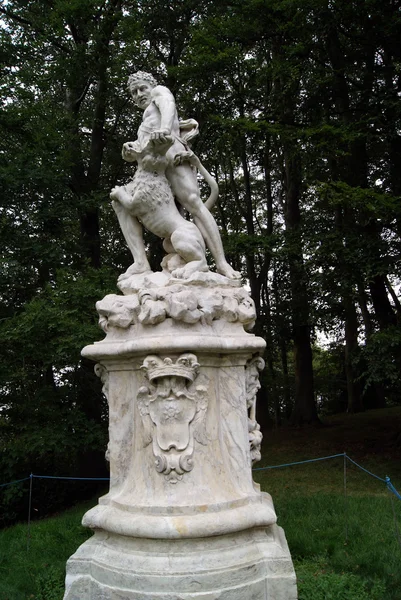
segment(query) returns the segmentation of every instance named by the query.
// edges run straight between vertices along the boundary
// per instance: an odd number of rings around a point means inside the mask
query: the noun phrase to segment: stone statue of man
[[[215,260],[217,271],[228,278],[235,279],[241,277],[226,261],[219,231],[213,216],[201,199],[195,171],[190,160],[191,153],[182,134],[173,95],[167,87],[159,85],[150,73],[138,72],[129,77],[128,87],[136,105],[144,111],[141,125],[138,130],[138,140],[124,144],[122,154],[125,161],[132,162],[152,146],[155,154],[159,150],[166,157],[165,176],[177,201],[189,212]],[[123,232],[129,246],[134,255],[135,262],[129,273],[142,273],[150,270],[143,243],[141,226],[137,219],[128,214],[123,202],[119,202],[118,194],[114,193],[114,206]],[[181,123],[198,126],[194,120]],[[186,139],[197,133],[190,132]]]

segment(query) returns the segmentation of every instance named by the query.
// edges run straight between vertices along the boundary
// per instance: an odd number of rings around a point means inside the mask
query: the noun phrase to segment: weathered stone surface
[[[171,317],[173,321],[190,324],[199,323],[209,326],[212,322],[220,319],[229,322],[239,322],[248,330],[253,327],[256,316],[254,304],[248,291],[241,287],[238,282],[213,273],[196,273],[194,277],[178,283],[176,279],[166,276],[162,273],[153,273],[149,275],[134,275],[129,279],[130,285],[129,294],[124,296],[113,294],[107,296],[96,304],[100,316],[99,323],[103,330],[107,333],[110,327],[125,329],[138,323],[145,325],[156,325]],[[220,285],[214,284],[217,278]]]
[[[125,286],[131,275],[150,273],[151,269],[146,255],[142,232],[142,226],[163,239],[163,245],[168,255],[162,260],[162,267],[176,278],[186,280],[195,273],[208,271],[205,249],[207,245],[215,261],[217,272],[233,280],[240,279],[240,274],[232,269],[225,259],[221,238],[215,221],[210,211],[218,197],[218,184],[189,148],[189,142],[198,132],[198,123],[192,119],[180,121],[177,114],[174,97],[166,87],[157,84],[153,77],[147,73],[139,72],[129,77],[129,87],[135,103],[143,112],[143,119],[137,133],[137,141],[123,143],[122,158],[129,162],[137,162],[138,166],[131,180],[126,185],[115,187],[110,195],[123,234],[135,262],[119,280]],[[206,202],[202,201],[196,175],[196,168],[210,186],[211,193]],[[194,218],[194,223],[185,219],[175,204],[176,199]]]
[[[270,494],[262,493],[252,477],[252,464],[260,458],[261,433],[256,414],[256,399],[265,341],[249,332],[255,321],[255,308],[248,291],[241,286],[239,275],[226,262],[217,226],[208,209],[217,198],[217,188],[210,179],[211,195],[204,205],[200,199],[194,165],[207,179],[208,175],[196,157],[187,148],[185,138],[195,126],[193,122],[179,123],[172,94],[144,72],[130,78],[130,87],[137,105],[145,111],[137,141],[124,144],[123,158],[138,162],[138,171],[129,184],[112,192],[113,205],[135,262],[117,281],[123,295],[110,294],[96,304],[100,323],[106,338],[83,349],[82,355],[96,361],[95,372],[101,379],[109,407],[109,441],[105,455],[110,465],[110,490],[83,518],[83,524],[96,532],[67,562],[65,600],[297,600],[296,579],[283,531],[276,524],[276,516]],[[166,254],[160,272],[152,273],[145,253],[141,224],[163,238]],[[174,197],[194,216],[195,224],[184,220],[175,206]],[[205,242],[214,257],[218,273],[210,272],[205,259]]]
[[[253,482],[251,464],[260,457],[260,432],[256,420],[256,398],[263,361],[259,356],[265,345],[263,340],[245,331],[242,322],[217,319],[209,323],[184,323],[167,316],[161,323],[146,326],[138,320],[124,328],[110,319],[105,339],[84,349],[83,354],[98,361],[96,372],[102,379],[110,410],[110,438],[107,453],[110,464],[110,491],[84,517],[83,524],[96,530],[95,536],[79,548],[68,562],[65,600],[157,599],[296,600],[296,580],[283,532],[277,525],[272,499]]]
[[[254,444],[249,431],[250,413],[255,421],[255,399],[259,361],[253,356],[265,346],[263,340],[245,332],[240,323],[225,323],[226,328],[234,328],[231,345],[228,335],[221,335],[220,329],[198,324],[179,326],[169,318],[157,326],[144,326],[138,323],[124,333],[135,340],[109,341],[117,327],[110,327],[104,341],[84,349],[85,356],[98,359],[97,371],[106,386],[106,370],[110,421],[108,454],[111,480],[109,493],[84,518],[84,525],[124,535],[140,537],[174,538],[207,537],[274,523],[276,519],[270,496],[261,493],[252,480],[251,466]]]
[[[281,528],[273,525],[264,529],[252,529],[240,533],[203,539],[157,540],[130,538],[99,532],[81,546],[68,563],[66,600],[81,600],[85,598],[103,600],[297,600],[296,584],[288,548]]]

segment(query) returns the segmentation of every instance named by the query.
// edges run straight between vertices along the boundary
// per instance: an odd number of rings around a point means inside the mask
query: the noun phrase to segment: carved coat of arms
[[[149,384],[140,388],[137,395],[138,407],[144,424],[144,446],[152,443],[156,470],[165,476],[170,483],[175,483],[182,479],[184,473],[193,470],[194,440],[204,445],[208,442],[205,427],[205,419],[208,402],[206,387],[194,383],[199,371],[199,364],[195,355],[190,353],[184,353],[175,360],[169,357],[164,358],[154,355],[147,356],[141,367]]]

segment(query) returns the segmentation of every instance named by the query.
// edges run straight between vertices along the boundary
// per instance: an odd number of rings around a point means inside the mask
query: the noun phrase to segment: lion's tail
[[[205,202],[205,206],[211,211],[215,205],[218,198],[219,192],[218,184],[214,178],[201,163],[198,157],[197,157],[196,165],[197,169],[203,177],[210,188],[211,192],[208,198]]]

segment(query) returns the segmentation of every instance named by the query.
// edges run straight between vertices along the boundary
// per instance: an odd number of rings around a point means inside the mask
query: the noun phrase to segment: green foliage
[[[386,592],[386,587],[384,583],[380,581],[371,582],[359,576],[349,573],[336,573],[328,567],[328,562],[316,556],[316,559],[302,562],[296,564],[296,568],[299,594],[299,600],[384,600]]]
[[[367,362],[368,367],[361,375],[364,379],[366,387],[373,383],[387,384],[390,383],[395,391],[388,399],[390,403],[399,403],[399,396],[397,392],[399,377],[399,366],[401,359],[401,331],[397,324],[382,331],[377,331],[370,337],[369,341],[364,350],[364,357]]]
[[[324,593],[333,594],[333,599],[344,597],[351,600],[344,582],[349,580],[349,587],[357,597],[381,600],[396,600],[401,585],[399,568],[400,552],[396,530],[401,518],[401,503],[393,496],[395,518],[390,497],[384,484],[347,462],[347,501],[344,495],[344,464],[343,457],[313,463],[254,472],[254,479],[273,497],[279,525],[284,529],[294,561],[299,582],[300,598],[325,598]],[[396,488],[400,488],[401,474],[398,448],[396,444],[396,437],[401,425],[401,407],[397,407],[355,414],[338,414],[324,419],[324,426],[316,427],[272,429],[265,437],[262,466],[283,464],[340,453],[345,451],[361,465],[380,477],[389,474]]]
[[[341,492],[329,494],[308,494],[309,485],[314,490],[316,473],[312,471],[295,493],[285,490],[284,480],[278,484],[282,491],[275,501],[280,526],[284,526],[296,570],[300,600],[396,600],[401,577],[398,568],[399,550],[394,535],[394,526],[388,498],[382,495],[378,497],[368,494],[349,498],[348,524],[349,530],[349,543],[344,542],[344,501]],[[72,511],[68,511],[56,517],[33,523],[29,552],[26,551],[26,526],[20,525],[0,532],[0,566],[3,576],[0,582],[0,599],[7,600],[7,592],[14,600],[23,600],[32,597],[42,600],[61,600],[63,594],[64,566],[67,559],[86,538],[89,533],[79,525],[85,508],[78,506]]]
[[[64,570],[51,567],[37,577],[35,582],[35,586],[37,590],[35,600],[59,600],[63,597],[65,588],[63,579],[64,577]]]
[[[32,471],[42,474],[94,476],[99,469],[102,476],[107,474],[103,457],[107,441],[107,410],[101,392],[101,384],[90,368],[89,372],[79,358],[82,347],[100,337],[93,308],[96,300],[113,287],[113,276],[108,269],[89,270],[84,275],[65,270],[60,271],[55,282],[48,285],[18,312],[0,323],[1,357],[0,373],[3,384],[2,410],[0,417],[0,479],[4,482],[19,478]],[[85,493],[85,486],[76,486],[70,495],[65,487],[57,489],[51,483],[42,487],[42,496],[37,498],[38,514],[42,515]],[[0,497],[2,511],[0,521],[4,524],[16,518],[21,511],[25,512],[22,487],[7,488]],[[92,459],[91,471],[82,473],[86,470],[90,455]]]
[[[121,159],[120,145],[133,137],[141,119],[125,92],[128,74],[138,69],[150,70],[175,93],[181,118],[196,117],[202,131],[193,148],[220,183],[220,200],[215,212],[230,263],[241,271],[259,309],[258,331],[267,339],[267,369],[263,379],[264,415],[287,418],[299,395],[296,389],[311,381],[311,360],[300,369],[296,358],[307,356],[311,341],[315,342],[315,395],[310,384],[309,400],[317,397],[322,414],[344,409],[350,384],[358,385],[366,407],[399,402],[400,368],[399,304],[401,214],[399,64],[400,15],[393,3],[371,0],[366,4],[336,0],[328,4],[314,0],[246,0],[232,3],[185,0],[137,3],[93,0],[49,2],[10,0],[2,12],[1,44],[3,69],[0,87],[0,178],[3,186],[0,203],[0,481],[20,478],[35,467],[54,473],[77,473],[83,452],[103,454],[108,410],[91,366],[80,359],[81,347],[99,338],[94,303],[114,290],[116,277],[129,266],[130,257],[108,199],[110,187],[127,181],[133,171]],[[23,514],[23,486],[3,491],[3,519]],[[152,236],[145,236],[153,264],[158,265],[160,252]],[[318,349],[321,331],[330,338],[329,350]],[[303,350],[299,342],[300,329],[304,334]]]
[[[68,557],[75,551],[76,547],[85,541],[92,534],[81,526],[82,513],[92,507],[97,499],[93,499],[90,503],[69,510],[56,517],[45,519],[32,523],[28,549],[27,527],[26,523],[17,525],[0,531],[0,570],[2,574],[0,581],[0,600],[6,600],[61,600],[64,592],[65,564]]]
[[[400,549],[395,534],[395,526],[391,503],[384,484],[349,464],[347,471],[348,499],[346,504],[343,492],[343,459],[337,459],[267,471],[254,471],[254,477],[264,490],[272,494],[278,518],[278,524],[284,528],[297,573],[300,600],[325,600],[331,597],[335,600],[398,600],[401,581],[399,566]],[[26,523],[0,530],[0,600],[27,600],[31,598],[62,598],[65,562],[92,533],[81,526],[82,514],[98,501],[96,496],[91,501],[50,518],[32,522],[28,553]],[[379,475],[388,472],[398,489],[401,481],[401,467],[396,447],[391,452],[387,442],[399,428],[401,420],[401,407],[352,415],[339,415],[327,419],[326,427],[315,428],[275,429],[267,435],[262,464],[280,464],[311,457],[333,454],[345,445],[350,454],[364,466]],[[399,523],[401,516],[401,504],[394,498],[395,516]],[[44,481],[35,481],[34,486],[42,486]],[[346,523],[348,530],[348,541],[346,537]]]
[[[313,362],[315,387],[320,415],[335,414],[346,410],[345,397],[346,384],[342,351],[338,348],[322,350],[319,346],[315,346]]]

